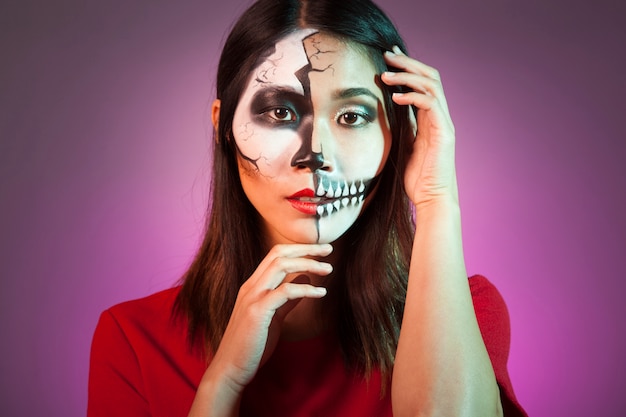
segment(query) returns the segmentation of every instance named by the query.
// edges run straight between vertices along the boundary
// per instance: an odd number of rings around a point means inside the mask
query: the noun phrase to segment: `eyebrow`
[[[265,86],[261,87],[258,91],[253,94],[252,101],[253,105],[255,103],[259,104],[263,100],[268,100],[280,98],[281,99],[294,99],[299,100],[305,98],[305,95],[293,88],[288,86],[277,86],[274,85],[270,86]]]
[[[367,96],[372,98],[377,101],[381,99],[370,90],[367,88],[359,87],[357,88],[349,88],[335,91],[333,94],[333,99],[338,100],[342,99],[346,99],[361,96]]]
[[[255,94],[262,93],[272,93],[277,94],[281,93],[286,94],[291,94],[304,95],[294,87],[287,85],[261,84]]]

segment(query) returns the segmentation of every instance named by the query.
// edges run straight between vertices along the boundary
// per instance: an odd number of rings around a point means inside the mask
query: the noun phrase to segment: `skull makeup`
[[[326,34],[309,29],[297,31],[280,40],[253,71],[235,112],[232,127],[237,148],[241,182],[245,193],[264,221],[265,230],[272,243],[322,243],[335,241],[352,225],[360,213],[389,153],[391,137],[383,103],[383,94],[377,83],[378,75],[373,64],[359,48]]]

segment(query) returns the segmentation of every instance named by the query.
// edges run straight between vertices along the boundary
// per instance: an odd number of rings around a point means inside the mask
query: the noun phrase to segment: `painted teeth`
[[[360,194],[365,192],[366,186],[365,181],[361,180],[351,182],[343,181],[335,183],[322,179],[320,179],[316,192],[316,196],[320,197],[335,198],[352,196]]]
[[[318,205],[317,208],[317,214],[320,216],[329,215],[340,210],[340,209],[353,205],[361,204],[364,199],[364,195],[356,196],[350,198],[346,197],[341,199],[337,199],[332,202],[326,204]]]
[[[316,197],[311,197],[301,198],[301,201],[318,203],[317,212],[318,216],[324,216],[332,214],[346,207],[360,205],[365,199],[366,181],[361,180],[350,182],[344,181],[336,182],[332,182],[326,179],[320,179],[316,192]],[[323,204],[324,199],[331,199],[333,200]]]
[[[320,181],[316,194],[319,196],[324,196],[325,194],[324,188],[322,182],[323,181]]]
[[[335,197],[334,196],[333,187],[332,189],[332,184],[330,184],[328,189],[326,193],[326,197],[331,198]]]

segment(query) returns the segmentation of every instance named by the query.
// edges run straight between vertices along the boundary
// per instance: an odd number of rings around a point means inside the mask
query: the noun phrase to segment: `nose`
[[[322,152],[313,152],[311,148],[307,150],[304,146],[301,147],[292,160],[291,166],[294,166],[308,169],[314,172],[321,169],[324,165],[324,157]]]
[[[328,159],[324,154],[323,143],[325,138],[330,133],[325,131],[322,126],[314,126],[313,118],[311,117],[301,123],[298,133],[303,143],[293,157],[291,162],[291,166],[310,170],[312,172],[329,169]]]

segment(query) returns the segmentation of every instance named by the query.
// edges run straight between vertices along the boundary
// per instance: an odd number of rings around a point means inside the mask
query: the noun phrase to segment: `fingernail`
[[[395,54],[399,55],[403,54],[402,50],[398,47],[400,46],[394,45],[392,49]]]
[[[317,294],[322,295],[326,295],[327,293],[327,292],[326,288],[322,287],[315,287],[314,292]]]
[[[386,50],[385,55],[391,57],[395,56],[397,55],[393,52],[391,51],[387,51]]]
[[[389,71],[385,71],[384,74],[386,77],[390,77],[391,78],[395,76],[396,74],[396,73]]]

